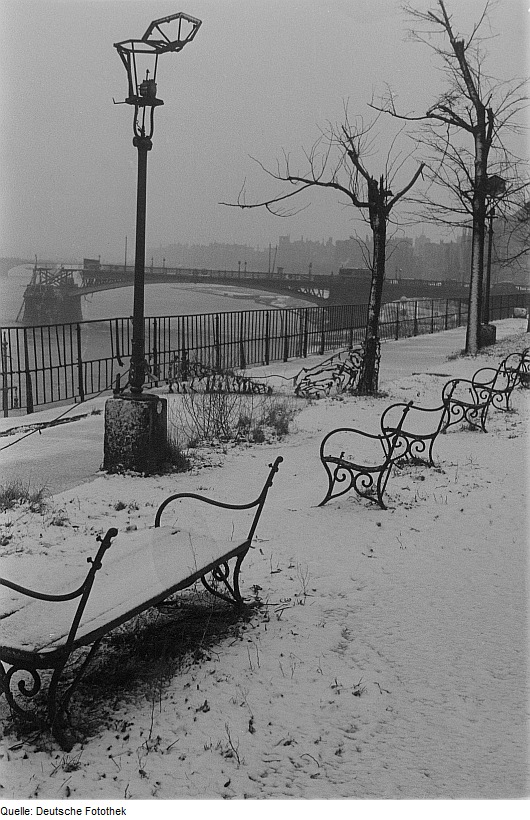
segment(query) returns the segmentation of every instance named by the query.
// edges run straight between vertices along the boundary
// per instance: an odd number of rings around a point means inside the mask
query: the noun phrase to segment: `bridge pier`
[[[24,294],[22,321],[24,325],[58,324],[79,322],[83,320],[81,300],[81,295],[74,293],[69,289],[64,289],[48,285],[28,285]]]

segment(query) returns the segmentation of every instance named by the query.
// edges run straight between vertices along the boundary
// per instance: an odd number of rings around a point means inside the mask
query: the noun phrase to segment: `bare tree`
[[[397,112],[394,93],[390,90],[379,105],[371,104],[377,110],[386,112],[399,119],[427,122],[427,128],[418,138],[426,150],[427,177],[450,197],[438,199],[430,188],[424,197],[422,218],[444,224],[468,224],[471,216],[472,238],[472,253],[466,351],[474,356],[480,347],[485,228],[487,211],[494,201],[503,201],[506,206],[523,185],[518,177],[520,162],[506,147],[503,141],[504,131],[521,131],[516,117],[526,105],[525,81],[503,81],[485,73],[484,43],[487,38],[481,34],[492,0],[487,0],[480,18],[466,39],[457,33],[445,0],[433,0],[433,8],[424,12],[408,4],[403,7],[413,20],[412,38],[429,46],[440,59],[447,82],[445,90],[423,116]],[[435,34],[440,34],[448,46],[441,45]]]
[[[237,203],[221,203],[242,208],[264,207],[272,214],[285,217],[298,213],[300,209],[289,209],[287,202],[309,188],[318,187],[332,189],[346,196],[348,202],[360,211],[369,224],[372,232],[371,281],[363,355],[363,363],[357,389],[360,394],[374,394],[378,388],[378,376],[379,320],[385,271],[387,230],[393,208],[408,193],[422,173],[424,165],[420,164],[408,182],[395,195],[390,188],[408,158],[398,154],[393,158],[389,151],[383,172],[376,176],[371,174],[367,168],[366,159],[373,151],[372,131],[376,122],[365,125],[360,117],[355,124],[350,123],[346,109],[343,122],[337,125],[330,125],[309,151],[305,153],[305,172],[294,172],[289,155],[284,154],[282,163],[278,162],[276,170],[272,172],[259,162],[260,167],[275,180],[291,183],[296,190],[250,204],[245,201],[244,191],[240,192]]]

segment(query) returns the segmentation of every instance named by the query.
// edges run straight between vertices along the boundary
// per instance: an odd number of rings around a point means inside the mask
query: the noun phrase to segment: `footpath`
[[[103,459],[104,407],[107,395],[78,404],[51,408],[33,414],[0,419],[0,484],[18,480],[33,487],[45,486],[52,495],[89,481],[96,477]],[[465,347],[465,326],[453,330],[382,343],[379,384],[383,392],[392,381],[409,375],[435,373],[441,375],[453,375],[454,371],[449,358],[460,353]],[[311,367],[332,354],[291,360],[286,363],[274,362],[266,367],[252,367],[248,369],[249,375],[270,376],[271,383],[280,389],[303,367]],[[526,330],[527,319],[505,319],[494,323],[497,328],[497,341]],[[459,373],[454,375],[470,376],[477,367],[474,358],[459,359]],[[61,422],[49,427],[45,425],[57,420]],[[160,390],[163,396],[168,390]]]

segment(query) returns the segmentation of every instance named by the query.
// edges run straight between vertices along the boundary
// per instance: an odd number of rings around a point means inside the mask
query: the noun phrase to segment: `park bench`
[[[442,402],[447,408],[442,431],[447,431],[452,426],[462,421],[487,433],[486,420],[491,407],[507,411],[510,409],[510,399],[513,391],[518,384],[524,384],[526,380],[525,375],[528,371],[528,349],[520,353],[511,354],[501,361],[497,368],[481,368],[475,372],[470,380],[460,378],[451,380],[445,384],[442,390]]]
[[[392,436],[399,435],[402,439],[401,459],[404,461],[425,463],[429,466],[434,466],[433,449],[437,438],[444,429],[448,412],[448,400],[439,406],[431,408],[413,404],[398,403],[391,405],[382,413],[380,421],[381,431],[386,440],[392,440]]]
[[[441,432],[445,433],[449,428],[461,422],[466,422],[471,427],[487,432],[486,421],[494,393],[489,389],[479,390],[472,379],[455,378],[449,381],[442,387],[442,403],[447,408]]]
[[[491,395],[491,407],[508,411],[510,407],[510,399],[515,387],[525,382],[525,376],[524,366],[528,367],[527,358],[528,358],[526,350],[521,353],[512,353],[502,360],[497,368],[485,367],[478,370],[473,374],[472,379],[479,400],[484,399],[489,391]]]
[[[110,528],[100,542],[95,558],[88,558],[91,567],[64,589],[64,583],[52,592],[38,592],[9,580],[0,579],[4,594],[1,604],[0,625],[0,685],[13,714],[31,720],[30,710],[26,708],[41,689],[41,669],[51,672],[46,698],[47,720],[53,734],[63,749],[70,750],[76,738],[68,724],[67,711],[71,697],[83,674],[105,636],[134,617],[200,581],[210,593],[240,608],[244,602],[239,586],[241,565],[249,549],[273,479],[283,459],[279,456],[270,467],[269,475],[258,497],[250,503],[232,504],[217,501],[195,493],[177,493],[165,499],[156,512],[153,528],[119,536],[116,528]],[[217,508],[213,538],[201,527],[197,532],[189,527],[190,516],[182,506],[172,508],[174,523],[162,526],[162,516],[170,504],[203,503]],[[81,647],[88,651],[72,680],[66,683],[63,673],[73,654]],[[220,509],[227,511],[228,537],[223,541],[217,537]],[[234,540],[234,518],[241,519],[243,537]],[[176,524],[182,516],[183,526]]]
[[[361,347],[357,347],[341,351],[316,365],[310,368],[302,368],[293,379],[293,383],[295,395],[306,398],[318,398],[331,395],[333,391],[339,393],[347,391],[353,392],[359,376],[363,359],[363,351]]]
[[[527,388],[530,384],[530,348],[527,348],[522,351],[521,356],[520,381],[520,385]]]
[[[326,504],[329,500],[343,495],[352,489],[361,497],[378,504],[382,509],[386,509],[383,497],[393,466],[407,453],[407,441],[401,434],[401,426],[404,422],[412,403],[403,405],[402,415],[393,431],[383,434],[373,434],[349,427],[336,428],[326,435],[320,445],[319,455],[328,479],[328,488],[324,497],[319,506]]]

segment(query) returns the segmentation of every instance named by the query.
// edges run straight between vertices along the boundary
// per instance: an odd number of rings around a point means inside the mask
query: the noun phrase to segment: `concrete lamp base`
[[[158,471],[168,459],[167,426],[167,400],[153,394],[143,393],[138,396],[128,394],[107,400],[105,406],[104,456],[103,469],[113,473],[129,470],[149,474]]]
[[[496,326],[492,324],[481,324],[479,327],[479,348],[481,348],[492,345],[496,344]]]

